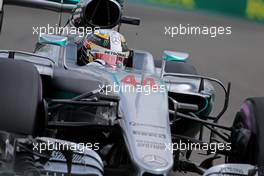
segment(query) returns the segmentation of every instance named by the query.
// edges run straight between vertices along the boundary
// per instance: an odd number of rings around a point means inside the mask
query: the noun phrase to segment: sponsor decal
[[[166,145],[164,143],[160,143],[151,141],[141,140],[136,140],[137,146],[137,147],[149,149],[160,150],[165,151]]]
[[[132,126],[136,126],[149,127],[155,128],[166,129],[166,127],[154,125],[150,124],[140,123],[132,121],[128,123]]]
[[[166,139],[166,134],[158,133],[143,131],[139,131],[133,130],[132,134],[133,133],[135,135],[140,136],[144,136],[157,138]]]
[[[141,82],[137,81],[135,75],[129,75],[125,76],[124,78],[122,78],[121,82],[125,84],[129,84],[135,86],[141,84]],[[143,87],[144,86],[149,85],[152,87],[156,86],[156,82],[155,82],[154,78],[150,77],[145,77],[142,82]]]
[[[143,161],[148,164],[151,165],[155,166],[156,167],[164,167],[168,165],[168,162],[166,160],[159,156],[155,155],[147,155],[143,157]]]

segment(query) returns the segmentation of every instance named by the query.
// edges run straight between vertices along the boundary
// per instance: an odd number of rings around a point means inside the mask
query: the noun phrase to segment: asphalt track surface
[[[123,25],[122,32],[126,37],[130,47],[151,52],[156,59],[161,58],[163,50],[175,50],[190,53],[190,57],[189,62],[195,66],[200,74],[212,77],[218,78],[226,84],[229,80],[232,84],[229,108],[221,120],[221,124],[227,125],[231,125],[236,112],[245,98],[255,96],[263,96],[264,84],[264,24],[261,24],[241,19],[208,13],[153,7],[141,6],[143,5],[128,4],[124,12],[128,15],[142,18],[142,24],[140,27]],[[32,26],[47,26],[47,24],[55,25],[58,20],[58,14],[41,10],[23,8],[19,7],[6,7],[5,12],[4,27],[0,37],[0,49],[14,49],[32,51],[38,36],[32,36],[33,31]],[[186,35],[171,37],[165,34],[164,26],[178,26],[179,24],[195,26],[232,26],[232,34],[211,38],[210,36],[194,35]],[[216,109],[219,109],[218,102]],[[223,94],[217,93],[221,96]]]

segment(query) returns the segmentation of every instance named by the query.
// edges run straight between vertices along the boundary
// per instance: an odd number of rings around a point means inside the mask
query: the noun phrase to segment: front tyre
[[[232,150],[234,157],[229,157],[229,162],[233,162],[246,163],[260,166],[264,166],[264,97],[258,97],[254,98],[250,98],[245,101],[242,106],[241,109],[237,114],[233,124],[233,128],[231,136]]]

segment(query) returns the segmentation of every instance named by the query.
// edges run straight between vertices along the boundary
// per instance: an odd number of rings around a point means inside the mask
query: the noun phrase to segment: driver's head
[[[83,45],[81,49],[79,58],[77,63],[80,65],[84,65],[94,61],[98,59],[103,60],[107,65],[115,67],[124,64],[125,60],[129,57],[130,53],[130,52],[126,44],[126,41],[123,35],[116,31],[108,29],[103,29],[105,30],[98,30],[86,36],[83,42]]]

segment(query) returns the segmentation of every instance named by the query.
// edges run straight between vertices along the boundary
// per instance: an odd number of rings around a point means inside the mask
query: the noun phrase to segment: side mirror
[[[1,34],[3,20],[4,14],[3,4],[3,0],[0,0],[0,32]]]
[[[67,37],[54,35],[48,35],[47,34],[39,36],[39,43],[42,44],[48,44],[60,46],[66,46],[68,42],[68,38]]]
[[[165,72],[165,68],[168,60],[169,61],[182,62],[186,62],[187,58],[188,60],[189,54],[187,53],[172,51],[165,50],[163,53],[162,61],[161,70],[161,77],[162,79]]]
[[[164,51],[163,56],[162,60],[163,59],[165,61],[173,61],[182,62],[186,62],[187,58],[188,60],[189,54],[187,53],[185,53],[173,51]]]

